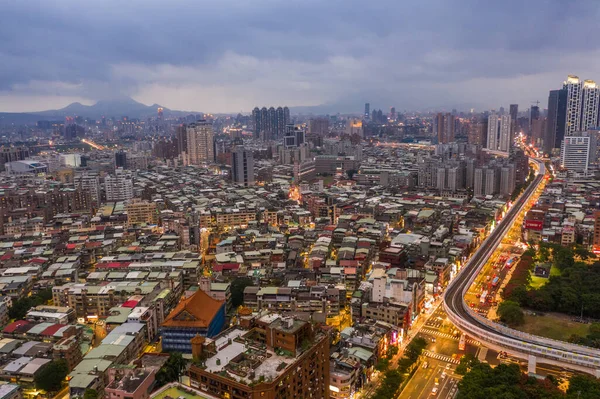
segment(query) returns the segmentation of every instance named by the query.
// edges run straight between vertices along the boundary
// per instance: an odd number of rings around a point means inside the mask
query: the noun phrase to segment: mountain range
[[[157,109],[162,106],[157,104],[147,106],[128,97],[111,100],[103,100],[91,105],[86,105],[76,102],[60,109],[26,113],[4,113],[0,112],[0,125],[19,124],[33,124],[40,120],[63,120],[67,116],[78,116],[99,119],[104,116],[108,118],[113,117],[143,118],[157,115]],[[163,107],[164,116],[185,116],[192,113],[196,114],[199,112],[173,110]]]

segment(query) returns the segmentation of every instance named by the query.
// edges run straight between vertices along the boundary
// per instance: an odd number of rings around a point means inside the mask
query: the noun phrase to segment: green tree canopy
[[[156,375],[157,386],[162,386],[166,384],[171,382],[178,381],[184,370],[186,366],[187,362],[183,357],[181,353],[177,352],[172,352],[174,353],[170,353],[169,359],[167,361],[161,368]]]
[[[522,324],[524,321],[524,315],[522,310],[518,303],[513,301],[503,301],[498,307],[498,315],[500,316],[500,320],[506,323],[510,326],[516,326]]]
[[[231,283],[231,288],[230,286],[231,293],[231,297],[232,305],[234,309],[238,307],[243,304],[243,297],[244,289],[249,286],[253,285],[252,279],[245,277],[241,278],[235,278]]]
[[[57,392],[62,388],[62,384],[69,371],[68,366],[65,360],[61,359],[49,362],[35,377],[35,384],[37,389],[43,390],[49,392]]]

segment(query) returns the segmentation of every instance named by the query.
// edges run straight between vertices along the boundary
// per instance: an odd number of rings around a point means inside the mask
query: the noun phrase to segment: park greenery
[[[558,389],[558,381],[553,375],[541,380],[521,372],[519,366],[515,364],[501,364],[493,369],[489,364],[479,362],[473,355],[465,355],[456,369],[457,374],[463,375],[463,379],[459,382],[457,399],[487,399],[491,398],[512,399],[535,399],[539,398],[558,399],[569,399],[573,398],[584,399],[600,398],[600,381],[591,376],[583,375],[573,376],[569,382],[569,387],[566,393]]]
[[[389,360],[397,353],[397,349],[393,351],[388,350],[388,357],[380,360],[376,367],[377,370],[384,373],[383,380],[381,384],[371,399],[387,399],[395,397],[400,386],[404,380],[404,374],[408,373],[416,362],[427,345],[427,341],[421,337],[417,337],[410,342],[405,349],[403,358],[401,358],[396,369],[390,369]]]
[[[498,305],[498,314],[501,321],[512,327],[517,326],[523,324],[524,318],[524,314],[518,302],[507,300]]]
[[[514,301],[523,307],[542,312],[556,312],[583,317],[600,319],[600,292],[597,288],[600,284],[600,262],[588,262],[595,256],[580,246],[564,247],[556,244],[540,243],[537,251],[531,249],[525,252],[516,266],[511,279],[502,293],[504,300]],[[537,288],[531,287],[531,276],[534,266],[539,263],[549,263],[560,272],[556,275],[551,275],[546,283]]]
[[[33,307],[46,304],[52,299],[52,289],[47,289],[38,292],[37,294],[31,296],[27,296],[14,301],[12,306],[9,310],[9,318],[17,320],[23,319],[29,310]]]

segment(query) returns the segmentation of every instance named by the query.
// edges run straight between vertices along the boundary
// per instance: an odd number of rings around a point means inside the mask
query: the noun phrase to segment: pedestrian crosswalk
[[[458,364],[459,364],[459,360],[455,359],[451,357],[433,352],[424,349],[423,354],[427,357],[439,360],[447,363]]]
[[[440,332],[442,331],[433,330],[425,328],[422,328],[420,332],[423,334],[440,337],[442,338],[454,340],[458,341],[460,337],[451,335],[451,334]],[[477,341],[472,339],[467,338],[466,343],[473,345],[479,346],[481,344]]]

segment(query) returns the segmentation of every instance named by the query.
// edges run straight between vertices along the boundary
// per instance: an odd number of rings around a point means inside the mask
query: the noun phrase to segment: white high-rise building
[[[582,87],[583,85],[579,77],[569,74],[567,80],[563,83],[563,87],[567,92],[566,116],[565,127],[565,136],[569,136],[573,135],[577,132],[581,131],[582,97]]]
[[[596,161],[596,146],[597,148],[595,132],[582,132],[564,138],[561,147],[561,167],[574,172],[587,172],[590,164]]]
[[[493,113],[488,117],[487,147],[488,149],[496,151],[499,149],[499,139],[498,135],[500,123],[500,121],[497,114]]]
[[[132,179],[121,175],[111,176],[110,175],[105,177],[105,184],[106,200],[110,202],[113,201],[127,201],[133,198],[133,184]]]
[[[203,163],[214,161],[214,141],[212,124],[204,120],[200,120],[187,126],[187,154],[190,164],[197,165]]]
[[[100,194],[100,182],[98,174],[89,172],[85,172],[80,175],[76,175],[74,180],[75,184],[75,187],[79,187],[90,192],[91,198],[94,203],[98,205],[100,202],[101,197]]]
[[[600,89],[594,80],[585,80],[583,84],[582,97],[581,125],[580,130],[585,131],[594,128],[598,126],[598,115],[600,103]]]
[[[501,168],[500,173],[500,194],[507,197],[511,195],[514,191],[516,186],[515,175],[515,170],[514,165],[508,165]]]
[[[499,150],[505,152],[509,152],[512,145],[513,138],[512,135],[511,117],[508,113],[500,117],[499,132],[498,137],[499,135]]]

